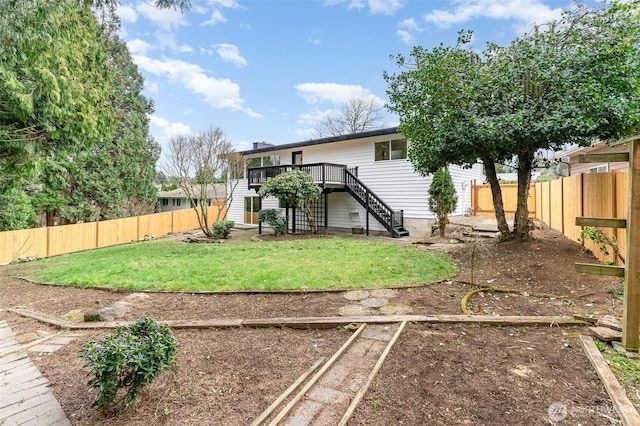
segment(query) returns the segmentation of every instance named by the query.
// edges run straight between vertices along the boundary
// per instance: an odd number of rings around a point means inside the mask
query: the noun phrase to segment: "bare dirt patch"
[[[563,402],[569,409],[567,424],[607,424],[611,405],[575,337],[584,329],[519,327],[492,328],[456,325],[408,325],[350,424],[550,424],[547,411],[551,402]],[[180,330],[174,332],[180,343],[178,373],[164,377],[150,387],[143,400],[119,417],[99,419],[91,405],[95,395],[85,386],[88,378],[79,354],[84,341],[100,339],[106,332],[91,332],[56,353],[33,360],[52,383],[54,391],[73,424],[213,424],[240,425],[249,423],[321,356],[333,353],[349,336],[349,331],[337,330],[244,329]],[[558,233],[547,228],[533,232],[535,240],[524,244],[487,242],[473,249],[467,243],[447,247],[458,268],[457,277],[417,287],[399,289],[393,303],[408,305],[414,314],[459,314],[462,296],[481,285],[512,289],[515,293],[483,292],[472,297],[467,305],[473,313],[504,315],[622,315],[622,306],[617,294],[622,291],[621,279],[578,274],[573,271],[574,262],[595,262],[594,258]],[[308,293],[228,294],[174,294],[154,293],[136,303],[123,319],[133,321],[145,315],[157,319],[269,318],[280,317],[338,316],[340,308],[351,303],[342,292],[312,292]],[[19,306],[63,318],[123,299],[126,293],[37,285],[15,278],[15,266],[0,268],[0,319],[6,319],[17,335],[48,327],[5,310]],[[231,242],[251,238],[256,233],[234,231]],[[376,237],[382,242],[410,244],[414,241]],[[414,245],[417,250],[429,250],[428,246]]]

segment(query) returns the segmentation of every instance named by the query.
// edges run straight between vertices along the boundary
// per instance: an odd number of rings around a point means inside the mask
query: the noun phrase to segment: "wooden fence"
[[[579,216],[615,218],[627,218],[628,182],[628,171],[614,171],[600,173],[587,173],[542,183],[536,183],[536,218],[575,241],[579,241],[582,227],[575,225],[575,218]],[[618,242],[620,251],[623,255],[626,251],[626,229],[604,228],[602,230],[610,237],[615,237]],[[594,243],[588,240],[583,243],[586,248],[590,249],[599,260],[606,262],[613,262],[619,264],[612,253],[604,255]]]
[[[474,183],[472,186],[472,214],[482,216],[494,216],[495,214],[491,189],[489,184],[478,185]],[[501,184],[504,210],[507,217],[514,217],[517,207],[517,184]],[[529,212],[529,217],[536,217],[536,188],[531,184],[528,202]]]
[[[35,257],[40,258],[127,243],[141,239],[146,235],[152,235],[156,237],[197,229],[199,225],[195,211],[190,208],[181,210],[113,220],[11,231],[0,232],[0,264],[8,263],[18,258]],[[209,210],[209,218],[215,218],[218,212],[218,206],[211,206]],[[223,218],[227,211],[222,211]]]
[[[579,216],[615,218],[627,218],[628,182],[628,171],[613,171],[600,173],[588,173],[531,185],[528,205],[530,217],[535,217],[554,229],[558,230],[573,241],[579,242],[583,227],[575,225],[575,218]],[[472,189],[473,215],[495,215],[491,192],[489,185],[474,185]],[[517,184],[501,184],[506,216],[513,216],[516,210]],[[610,249],[610,255],[605,255],[596,244],[588,239],[582,243],[601,261],[621,265]],[[619,246],[620,253],[626,253],[626,229],[604,228],[602,230],[608,237],[615,237]]]

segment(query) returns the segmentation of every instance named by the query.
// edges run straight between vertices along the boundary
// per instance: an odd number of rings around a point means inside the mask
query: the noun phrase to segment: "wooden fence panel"
[[[199,228],[199,225],[195,211],[191,207],[190,209],[178,210],[172,212],[173,216],[173,233],[183,232]]]
[[[129,218],[125,218],[98,222],[98,247],[104,247],[132,242],[138,240],[138,231],[137,227],[138,223],[137,217],[131,217]]]
[[[615,192],[615,178],[613,172],[608,172],[604,173],[591,173],[583,174],[583,215],[589,217],[615,217],[616,213]],[[592,251],[599,260],[606,262],[611,262],[615,259],[611,254],[607,256],[602,253],[597,245],[590,241],[585,241],[584,246]],[[603,228],[603,231],[610,236],[614,235],[615,230],[608,228]]]
[[[495,213],[490,185],[486,184],[482,185],[473,185],[473,215],[484,216],[494,216]],[[513,217],[517,208],[517,184],[500,184],[503,201],[503,205],[506,217]],[[529,191],[528,205],[529,211],[529,217],[536,217],[536,190],[535,185],[531,184]]]
[[[550,201],[549,216],[550,218],[549,225],[554,229],[564,232],[563,195],[563,189],[562,180],[557,179],[549,182],[550,188],[550,193],[549,197]]]
[[[534,184],[535,192],[535,218],[539,220],[542,220],[542,188],[541,190],[542,183],[536,183]]]
[[[34,257],[47,257],[47,228],[35,228],[33,229],[20,230],[0,232],[0,264],[8,263],[19,258]]]
[[[86,250],[92,249],[97,247],[97,221],[87,223],[64,225],[52,227],[48,227],[48,256],[52,256]]]
[[[540,187],[542,196],[542,211],[541,213],[542,221],[547,224],[550,224],[551,210],[550,184],[551,182],[542,182]]]
[[[628,209],[629,173],[626,171],[614,171],[615,181],[615,191],[616,217],[621,218],[627,218],[628,214]],[[627,229],[621,228],[616,230],[615,234],[618,242],[619,249],[622,254],[626,253],[627,241]],[[622,265],[622,262],[618,262],[619,265]]]
[[[563,234],[574,241],[578,241],[580,237],[581,227],[575,225],[575,218],[579,216],[583,216],[582,203],[582,174],[561,179],[563,190],[563,201],[562,201],[564,221],[564,229]]]
[[[147,235],[153,235],[154,237],[158,237],[166,235],[172,232],[172,212],[162,212],[164,213],[151,214],[138,217],[138,233],[137,238],[140,239]]]

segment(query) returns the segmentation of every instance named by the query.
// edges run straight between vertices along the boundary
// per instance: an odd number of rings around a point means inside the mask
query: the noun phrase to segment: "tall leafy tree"
[[[560,20],[540,27],[504,47],[490,44],[482,56],[474,55],[469,49],[441,46],[430,51],[415,47],[410,57],[412,68],[397,75],[384,75],[389,84],[390,108],[400,115],[402,132],[412,140],[408,156],[416,168],[423,173],[430,173],[446,163],[469,164],[473,157],[482,159],[493,193],[499,227],[503,237],[507,237],[494,162],[516,156],[519,181],[518,202],[513,234],[522,241],[529,238],[527,201],[531,173],[536,153],[542,149],[556,150],[568,143],[588,144],[595,139],[615,139],[638,131],[640,103],[640,28],[638,2],[613,3],[592,10],[580,5],[564,14]],[[408,61],[404,56],[397,56],[398,64],[404,66]]]
[[[494,92],[487,86],[491,78],[488,72],[486,61],[468,46],[472,37],[471,32],[460,32],[456,46],[439,46],[431,50],[418,46],[413,48],[409,56],[400,55],[396,56],[397,65],[405,70],[398,74],[385,73],[384,77],[388,83],[389,108],[400,116],[400,132],[409,139],[408,156],[416,171],[424,175],[432,174],[449,164],[453,164],[470,167],[480,159],[484,165],[488,181],[491,185],[498,226],[502,239],[509,239],[511,235],[505,216],[499,183],[496,172],[496,163],[511,157],[509,146],[500,131],[486,118],[494,108]]]
[[[34,180],[37,172],[42,171],[44,163],[61,151],[90,146],[96,139],[111,135],[115,127],[113,112],[103,107],[108,104],[112,90],[110,72],[107,66],[107,57],[102,46],[101,30],[90,9],[71,0],[32,0],[28,1],[0,0],[0,169],[2,173],[0,192],[23,191],[25,184]],[[18,197],[24,202],[32,198]]]

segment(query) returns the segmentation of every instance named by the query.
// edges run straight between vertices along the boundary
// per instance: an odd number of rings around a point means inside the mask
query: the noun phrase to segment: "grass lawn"
[[[43,282],[51,282],[82,286],[104,286],[137,290],[145,289],[191,291],[238,290],[283,290],[379,287],[389,287],[429,282],[450,276],[455,273],[455,267],[446,256],[435,253],[426,253],[415,248],[382,243],[334,238],[271,242],[254,242],[235,244],[187,244],[167,239],[123,245],[40,260],[41,269],[28,277]]]

